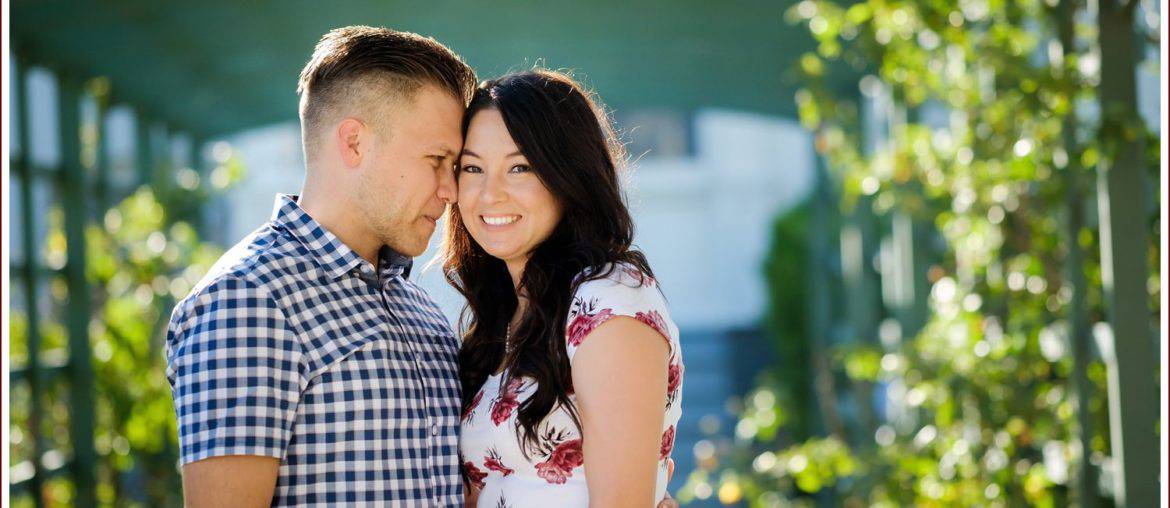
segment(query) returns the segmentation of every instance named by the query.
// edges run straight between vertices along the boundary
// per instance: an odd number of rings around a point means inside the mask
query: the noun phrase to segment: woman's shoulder
[[[613,317],[622,316],[632,317],[658,331],[670,344],[677,336],[677,329],[670,317],[665,299],[655,278],[634,266],[626,263],[620,263],[605,266],[598,270],[583,272],[581,281],[572,300],[567,321],[566,337],[570,347],[578,346],[591,331]]]
[[[576,278],[579,283],[575,292],[575,296],[588,295],[604,295],[608,293],[640,293],[644,292],[661,293],[658,282],[652,275],[632,264],[623,262],[619,263],[611,263],[595,268],[588,268],[582,271]]]

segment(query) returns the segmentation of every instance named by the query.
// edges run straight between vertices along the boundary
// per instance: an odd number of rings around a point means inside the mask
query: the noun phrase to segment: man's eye
[[[528,172],[532,170],[528,165],[520,164],[513,166],[510,170],[510,172],[515,173],[519,173]]]

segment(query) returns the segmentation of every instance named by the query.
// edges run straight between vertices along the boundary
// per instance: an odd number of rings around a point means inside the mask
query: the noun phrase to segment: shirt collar
[[[408,277],[413,263],[412,259],[384,246],[379,250],[379,266],[376,272],[373,266],[326,229],[297,204],[297,195],[278,194],[275,200],[271,221],[276,227],[285,229],[308,249],[313,256],[315,262],[333,278],[337,279],[354,271],[357,275],[386,280],[401,274],[404,278]]]

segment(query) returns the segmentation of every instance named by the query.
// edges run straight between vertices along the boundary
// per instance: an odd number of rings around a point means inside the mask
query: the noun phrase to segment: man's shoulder
[[[267,223],[251,233],[224,253],[193,288],[176,306],[172,322],[202,305],[214,301],[235,300],[251,306],[270,306],[275,304],[271,295],[282,285],[288,283],[285,279],[297,273],[294,267],[305,260],[303,253],[298,252],[299,244],[284,232]],[[217,305],[217,309],[228,309],[232,306]]]

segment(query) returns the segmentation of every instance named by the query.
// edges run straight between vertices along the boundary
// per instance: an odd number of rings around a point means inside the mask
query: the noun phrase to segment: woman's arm
[[[583,451],[590,506],[647,508],[656,505],[654,498],[667,387],[667,365],[669,350],[667,341],[659,332],[633,318],[621,316],[609,320],[590,333],[576,351],[572,361],[572,378],[582,423]]]

